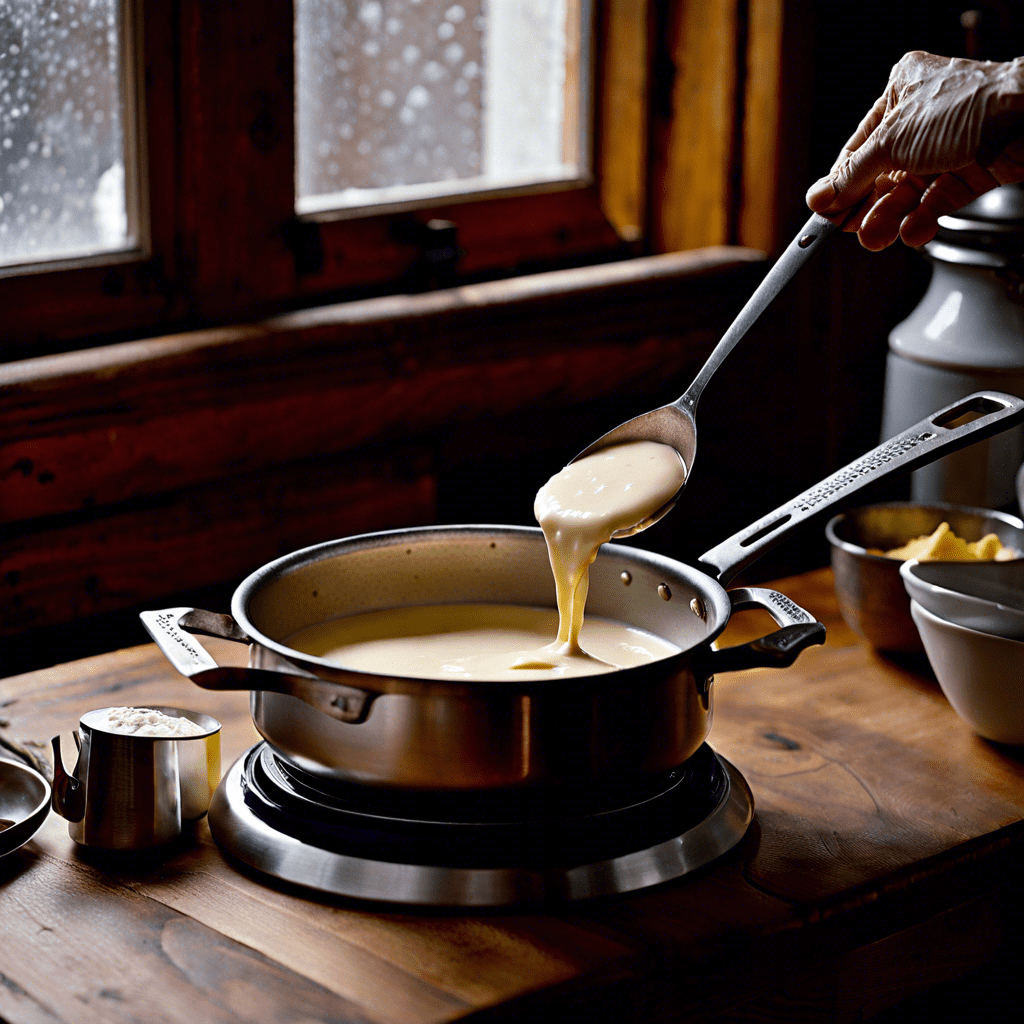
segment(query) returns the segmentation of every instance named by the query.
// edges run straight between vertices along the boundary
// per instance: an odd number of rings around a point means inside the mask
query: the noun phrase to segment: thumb
[[[849,153],[832,171],[830,175],[815,182],[807,192],[806,202],[813,211],[823,214],[836,213],[849,208],[871,193],[878,175],[894,169],[892,163],[877,141],[877,137],[874,133],[857,149]]]

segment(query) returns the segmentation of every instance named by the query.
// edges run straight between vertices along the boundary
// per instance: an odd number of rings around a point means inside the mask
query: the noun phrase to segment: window
[[[22,229],[0,266],[0,300],[5,312],[0,350],[6,358],[239,319],[370,292],[410,290],[429,283],[439,255],[459,254],[456,277],[449,259],[444,280],[470,280],[654,251],[749,239],[763,247],[775,241],[778,101],[785,6],[783,0],[647,3],[630,0],[292,0],[218,0],[197,4],[150,0],[2,0],[3,78],[27,76],[37,93],[29,100],[0,93],[12,159],[3,163],[6,234]],[[88,165],[89,177],[43,154],[58,146],[47,122],[65,115],[48,92],[76,95],[67,115],[78,128],[65,155]],[[61,234],[72,262],[56,263],[50,229],[74,208],[87,231]],[[54,71],[55,37],[66,30],[75,74]],[[49,164],[74,178],[72,189],[47,177]],[[18,126],[26,106],[42,127]],[[432,221],[448,222],[440,237],[428,228]],[[30,11],[44,27],[27,28]]]
[[[138,243],[136,122],[131,70],[133,33],[117,0],[0,0],[0,266],[130,250]]]
[[[583,182],[589,176],[586,129],[588,125],[589,47],[578,42],[589,39],[590,5],[552,0],[489,3],[473,0],[459,3],[406,0],[368,0],[348,6],[327,0],[300,0],[296,5],[296,180],[298,213],[342,215],[386,206],[390,209],[425,207],[443,198]]]
[[[111,69],[102,126],[123,125],[82,194],[121,195],[123,233],[68,260],[12,264],[0,276],[0,509],[1,633],[23,632],[238,579],[275,554],[344,533],[440,520],[480,492],[480,473],[550,443],[555,423],[596,431],[594,403],[642,401],[700,364],[756,252],[715,249],[640,261],[622,257],[743,240],[757,213],[774,211],[772,83],[780,65],[783,1],[490,0],[340,1],[328,8],[311,0],[73,0],[119,20],[120,108]],[[546,47],[520,44],[522,24],[507,36],[525,57],[496,56],[496,14],[545,14]],[[413,131],[413,176],[389,174],[384,150],[404,144],[394,120]],[[524,69],[537,98],[493,100],[495,83]],[[24,8],[72,10],[72,0],[2,0],[7,34]],[[309,29],[335,70],[318,78],[304,63],[302,39]],[[529,493],[517,468],[504,463],[494,501]],[[474,124],[459,153],[437,149],[453,111],[456,124]],[[517,143],[513,129],[523,106],[548,111]],[[99,186],[123,150],[124,192]],[[690,96],[711,79],[716,85],[694,121]],[[401,38],[381,68],[370,60],[391,34]],[[344,7],[351,14],[343,29],[315,25]],[[311,103],[365,119],[310,116]],[[442,281],[474,287],[411,296]],[[360,61],[368,81],[345,82]],[[113,46],[99,62],[112,69]]]
[[[83,93],[71,123],[87,122],[90,177],[69,197],[89,231],[61,253],[46,247],[43,210],[52,221],[64,211],[12,195],[3,223],[38,217],[10,252],[0,291],[6,314],[0,349],[7,358],[213,321],[225,322],[360,291],[403,289],[436,246],[426,226],[433,219],[453,224],[463,279],[624,253],[623,238],[603,207],[594,84],[605,74],[596,65],[594,43],[607,16],[587,0],[463,3],[422,0],[251,0],[176,5],[172,0],[2,0],[4,38],[20,33],[18,75],[26,69],[43,97],[47,80],[42,58],[57,52],[42,36],[25,35],[28,12],[78,32],[98,45],[46,65],[81,64],[76,76],[57,73],[50,88]],[[8,173],[52,190],[34,165]],[[41,155],[49,136],[11,138],[21,151],[33,143]],[[644,32],[645,12],[634,4],[608,4],[636,12],[632,32]],[[642,150],[643,118],[629,127]],[[52,102],[33,100],[44,123]],[[53,264],[49,257],[76,255],[77,262]]]

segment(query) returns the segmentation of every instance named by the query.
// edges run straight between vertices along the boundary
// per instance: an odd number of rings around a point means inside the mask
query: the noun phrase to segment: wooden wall
[[[89,328],[113,321],[106,307],[82,305],[83,316],[54,322],[57,290],[38,274],[21,289],[7,281],[0,344],[55,353],[0,365],[0,662],[7,672],[144,639],[134,615],[141,605],[202,596],[223,609],[236,582],[259,564],[296,547],[348,533],[427,522],[490,521],[529,523],[535,486],[594,436],[630,415],[680,394],[764,268],[757,250],[777,254],[806,218],[803,191],[828,165],[900,53],[918,44],[952,53],[959,27],[951,7],[914,1],[886,18],[804,0],[601,0],[597,20],[595,184],[586,190],[528,198],[519,223],[468,203],[454,212],[468,256],[447,289],[343,301],[341,267],[375,275],[411,259],[382,220],[323,226],[320,270],[292,268],[291,313],[209,316],[199,329],[139,331],[138,340],[114,342]],[[700,456],[682,508],[635,542],[688,560],[875,443],[878,435],[887,333],[915,304],[928,275],[922,259],[898,246],[883,255],[865,254],[849,236],[836,239],[781,299],[713,379],[699,409]],[[194,16],[180,44],[194,73],[221,75],[197,25],[245,13],[235,4]],[[822,562],[827,555],[818,531],[794,542],[757,566],[766,575]],[[234,135],[247,132],[245,97],[237,94],[219,108]],[[173,66],[172,35],[155,32],[151,68],[163,75]],[[202,197],[212,188],[196,155],[182,164]],[[397,276],[383,291],[405,292],[410,282]],[[153,8],[168,20],[177,8],[160,0]],[[119,295],[104,277],[104,303]],[[261,18],[281,17],[263,0]],[[199,294],[193,310],[215,309]],[[157,242],[173,235],[163,222]]]
[[[213,584],[235,584],[259,565],[294,548],[348,534],[442,520],[528,522],[535,488],[596,434],[655,403],[673,399],[695,371],[755,280],[762,254],[738,248],[711,248],[407,296],[386,297],[307,310],[259,322],[13,362],[0,367],[0,588],[0,632],[37,649],[79,619],[107,628],[97,615],[159,602]],[[18,645],[9,640],[4,649],[10,662]]]

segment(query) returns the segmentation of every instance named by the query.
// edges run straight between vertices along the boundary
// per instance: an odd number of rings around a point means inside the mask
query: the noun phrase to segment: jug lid
[[[1024,184],[1009,184],[989,191],[953,213],[938,218],[939,229],[934,239],[923,247],[932,258],[949,262],[992,267],[1006,266],[1010,259],[1024,254]]]

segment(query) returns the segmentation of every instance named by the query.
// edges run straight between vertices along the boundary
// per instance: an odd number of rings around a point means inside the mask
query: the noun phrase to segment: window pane
[[[56,259],[127,249],[134,244],[127,203],[123,81],[122,4],[117,0],[0,0],[0,264]]]
[[[297,207],[303,213],[381,204],[401,204],[445,196],[581,178],[585,172],[578,159],[577,114],[582,106],[579,46],[584,3],[576,0],[372,0],[296,0],[297,153]]]

